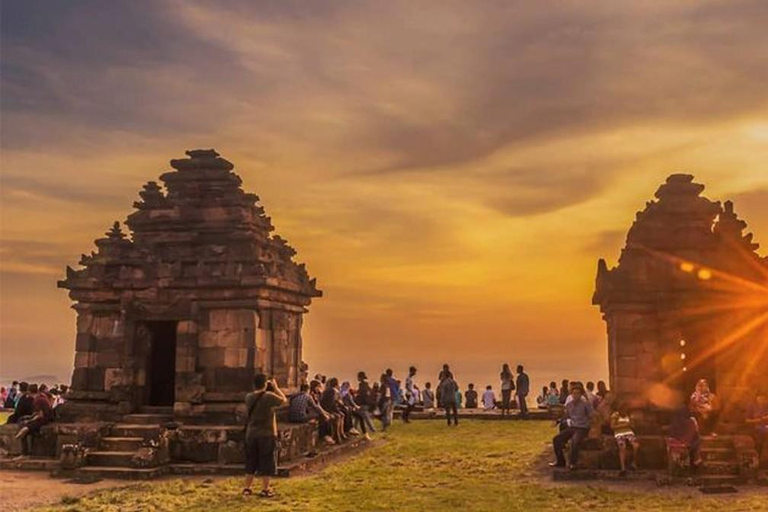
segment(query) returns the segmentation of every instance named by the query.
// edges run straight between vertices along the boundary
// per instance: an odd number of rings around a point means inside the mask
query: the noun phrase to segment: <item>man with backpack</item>
[[[265,374],[259,373],[254,377],[254,386],[255,390],[247,395],[245,400],[247,411],[245,445],[246,465],[246,474],[243,495],[252,495],[251,487],[255,474],[259,474],[262,479],[261,497],[270,498],[275,495],[270,486],[270,479],[277,474],[278,441],[275,408],[285,405],[288,401],[274,379],[268,379]]]

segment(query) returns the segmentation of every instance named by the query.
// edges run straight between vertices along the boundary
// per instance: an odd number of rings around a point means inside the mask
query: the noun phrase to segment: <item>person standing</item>
[[[287,403],[287,399],[274,379],[268,379],[265,374],[259,373],[254,378],[254,386],[255,390],[247,395],[245,400],[247,412],[245,444],[246,466],[246,474],[243,495],[252,495],[251,486],[256,472],[262,477],[261,497],[269,498],[273,497],[274,493],[270,486],[271,477],[276,476],[277,471],[278,442],[275,409]]]
[[[405,383],[405,407],[402,413],[402,418],[404,423],[410,423],[410,415],[416,404],[417,394],[414,382],[414,378],[416,375],[417,371],[416,367],[412,366],[409,369],[409,373]]]
[[[391,425],[392,421],[393,408],[392,389],[389,384],[388,376],[385,372],[380,378],[379,396],[378,403],[380,414],[380,418],[382,425],[382,430],[385,431]]]
[[[520,417],[524,419],[528,417],[528,410],[526,398],[529,393],[530,383],[528,375],[524,371],[523,365],[518,365],[517,368],[516,391],[516,395],[520,411]]]
[[[440,392],[442,403],[446,413],[447,423],[449,427],[453,418],[454,425],[458,426],[458,414],[457,393],[459,393],[458,385],[450,374],[440,383]]]
[[[550,467],[565,467],[566,463],[564,455],[564,448],[567,442],[571,439],[570,460],[569,469],[574,470],[577,466],[581,441],[588,436],[593,411],[592,406],[584,396],[583,388],[579,386],[574,386],[571,393],[572,399],[565,407],[565,428],[553,438],[553,447],[556,458],[556,462],[550,463]]]
[[[504,363],[500,374],[501,384],[502,403],[501,410],[501,416],[509,415],[512,391],[515,389],[515,385],[513,381],[513,375],[508,364]]]

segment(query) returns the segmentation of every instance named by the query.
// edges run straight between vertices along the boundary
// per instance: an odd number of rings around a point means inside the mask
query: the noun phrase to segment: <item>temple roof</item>
[[[72,299],[83,301],[96,300],[95,290],[101,290],[100,300],[116,300],[120,290],[194,288],[230,288],[232,297],[252,297],[257,289],[269,289],[278,291],[298,302],[308,304],[311,297],[321,296],[314,279],[310,279],[303,264],[297,264],[292,259],[296,252],[284,239],[270,233],[275,229],[259,203],[259,196],[243,191],[241,178],[233,172],[234,166],[211,148],[186,151],[188,158],[170,160],[173,170],[160,175],[162,186],[154,181],[147,182],[139,193],[140,200],[134,203],[135,211],[127,217],[129,237],[124,234],[117,221],[105,237],[96,241],[97,251],[81,259],[82,270],[67,269],[67,278],[58,285],[70,290]]]

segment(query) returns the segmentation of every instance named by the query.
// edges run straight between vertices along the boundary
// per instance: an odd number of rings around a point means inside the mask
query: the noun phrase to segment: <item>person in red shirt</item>
[[[16,434],[16,439],[21,439],[24,453],[28,454],[30,450],[29,442],[31,441],[30,434],[35,434],[39,432],[41,427],[53,420],[53,411],[50,400],[46,394],[40,392],[36,384],[29,385],[29,392],[32,397],[33,416],[22,423],[22,427]]]

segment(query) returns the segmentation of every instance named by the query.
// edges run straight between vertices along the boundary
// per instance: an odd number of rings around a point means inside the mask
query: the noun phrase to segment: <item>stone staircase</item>
[[[160,437],[165,429],[164,425],[173,420],[172,412],[163,410],[124,415],[122,422],[112,426],[108,436],[100,438],[98,449],[89,451],[86,456],[85,465],[77,469],[77,476],[85,479],[94,478],[149,479],[167,473],[168,467],[164,464],[152,464],[147,467],[137,467],[135,459],[138,453],[152,441],[159,443]]]
[[[703,464],[697,471],[695,479],[698,485],[707,486],[736,485],[745,482],[742,473],[737,451],[732,437],[728,436],[714,438],[708,437],[702,437],[701,456],[703,460]]]

